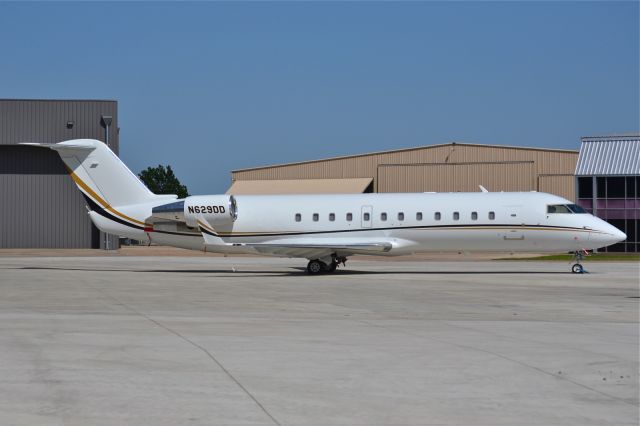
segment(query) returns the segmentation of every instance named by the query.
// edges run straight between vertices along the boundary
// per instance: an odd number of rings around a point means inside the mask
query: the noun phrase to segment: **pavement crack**
[[[573,380],[569,378],[557,375],[544,370],[544,369],[531,365],[527,363],[501,354],[493,351],[469,345],[464,345],[441,341],[443,343],[447,343],[461,348],[465,348],[478,351],[492,355],[508,361],[513,362],[554,378],[562,380],[599,394],[608,398],[616,400],[635,407],[636,404],[625,399],[600,391],[596,389]]]
[[[632,406],[637,407],[635,403],[619,397],[598,390],[591,387],[565,377],[559,376],[527,363],[507,356],[502,354],[475,346],[449,342],[448,341],[401,330],[399,331],[405,334],[412,336],[435,341],[440,343],[454,346],[463,349],[473,350],[485,353],[520,365],[546,375],[572,384],[596,393],[606,397]],[[371,326],[378,327],[389,330],[390,328],[383,325],[372,323],[366,320],[357,320],[360,322]]]
[[[486,330],[462,325],[456,322],[446,321],[446,325],[451,327],[478,333],[488,334],[488,335],[515,342],[523,342],[522,338],[510,336]],[[591,354],[618,360],[622,362],[626,362],[626,359],[603,353],[584,349],[580,349],[573,346],[556,343],[556,347],[561,347],[567,349],[586,352]],[[541,344],[546,344],[546,342],[529,338],[527,338],[526,342]]]
[[[107,293],[101,289],[88,285],[90,287],[107,297],[111,299],[124,308],[133,313],[151,322],[157,326],[174,335],[202,352],[218,366],[225,374],[229,378],[245,393],[276,426],[283,426],[265,407],[227,368],[221,363],[213,353],[201,345],[185,336],[179,332],[169,327],[141,312],[121,301],[117,298]]]

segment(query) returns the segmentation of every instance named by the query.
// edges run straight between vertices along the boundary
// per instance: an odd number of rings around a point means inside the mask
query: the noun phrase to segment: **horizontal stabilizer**
[[[74,143],[74,141],[70,141],[59,143],[54,144],[48,143],[33,143],[29,142],[19,143],[19,145],[23,145],[34,146],[40,147],[47,148],[58,151],[64,149],[70,149],[85,150],[90,151],[95,149],[95,145],[92,143],[86,143],[83,139],[83,143]]]

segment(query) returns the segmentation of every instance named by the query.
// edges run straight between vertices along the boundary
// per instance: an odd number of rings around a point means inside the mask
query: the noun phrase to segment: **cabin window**
[[[333,221],[331,222],[335,221],[335,213],[330,213],[329,216],[329,221]]]
[[[453,219],[455,220],[459,220],[460,216],[459,212],[454,212],[453,215]]]
[[[416,220],[418,221],[422,221],[423,217],[423,216],[422,212],[417,212],[416,215]]]
[[[314,222],[320,221],[319,220],[319,215],[318,213],[314,213],[312,217]]]
[[[472,212],[471,215],[471,219],[473,220],[477,220],[478,218],[478,213],[476,212]]]
[[[404,214],[403,212],[399,212],[397,218],[398,216],[398,219],[399,221],[403,221],[404,219]]]
[[[495,212],[491,211],[488,214],[488,218],[491,220],[495,220]]]
[[[365,212],[363,216],[364,221],[369,221],[370,219],[370,213],[366,212]]]
[[[435,212],[434,217],[435,220],[437,221],[441,220],[441,213],[439,212]]]
[[[387,214],[388,213],[385,212],[381,213],[380,218],[381,221],[386,221],[387,219]]]
[[[295,221],[297,222],[301,222],[301,215],[300,213],[296,213],[295,216]]]
[[[347,213],[346,216],[346,220],[350,222],[351,221],[353,220],[353,216],[352,213]]]

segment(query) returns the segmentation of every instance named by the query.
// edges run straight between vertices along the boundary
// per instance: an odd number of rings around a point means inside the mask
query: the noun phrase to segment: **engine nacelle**
[[[210,226],[214,227],[224,225],[231,225],[236,219],[238,214],[236,201],[233,195],[213,195],[209,196],[191,196],[184,199],[184,216],[186,224],[191,227],[198,227],[198,220],[203,221]]]

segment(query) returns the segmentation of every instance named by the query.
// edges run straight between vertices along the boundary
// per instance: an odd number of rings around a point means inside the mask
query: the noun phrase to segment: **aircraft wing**
[[[254,250],[259,253],[288,257],[295,257],[313,259],[328,257],[335,253],[341,256],[345,256],[355,254],[377,254],[390,251],[393,247],[392,242],[383,240],[377,241],[366,240],[330,239],[325,238],[311,239],[295,239],[291,238],[255,243],[251,242],[243,243],[227,243],[221,238],[204,232],[202,233],[206,246],[214,248],[223,245],[229,247],[241,247]]]
[[[375,254],[387,252],[392,249],[392,244],[388,242],[351,242],[350,241],[325,241],[316,243],[300,242],[247,243],[243,244],[263,254],[268,254],[291,257],[298,257],[312,259],[321,258],[330,256],[334,253],[344,256],[354,254]]]

